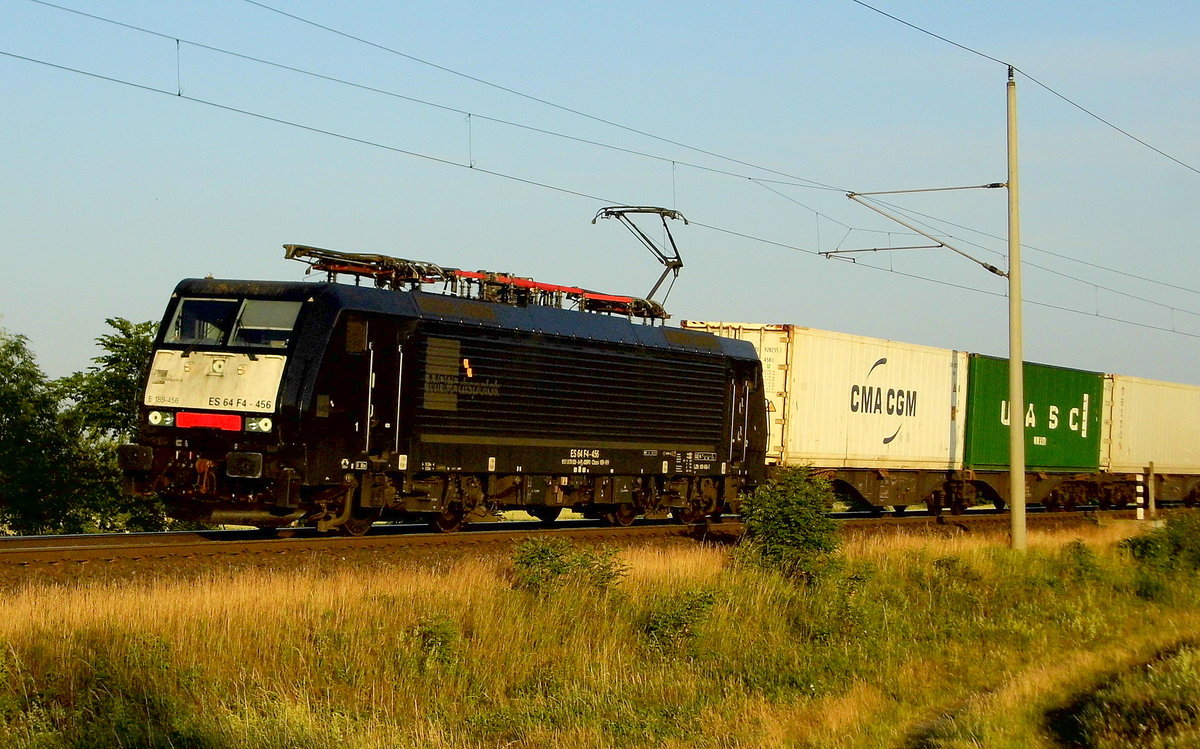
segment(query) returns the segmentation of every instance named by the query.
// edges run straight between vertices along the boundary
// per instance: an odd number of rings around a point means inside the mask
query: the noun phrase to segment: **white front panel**
[[[181,351],[159,350],[155,352],[143,403],[147,406],[155,407],[266,413],[273,413],[277,407],[277,398],[286,358],[282,355],[257,354],[252,358],[246,354],[223,352],[195,351],[186,356]]]
[[[1102,458],[1110,471],[1120,473],[1141,473],[1153,462],[1157,473],[1200,474],[1200,387],[1117,375],[1112,375],[1110,409],[1106,425],[1105,445],[1108,454]]]

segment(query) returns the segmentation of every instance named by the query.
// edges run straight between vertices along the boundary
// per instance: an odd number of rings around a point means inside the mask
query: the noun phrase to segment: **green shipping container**
[[[1103,374],[1036,364],[1026,362],[1024,366],[1026,466],[1029,471],[1062,472],[1093,472],[1098,469],[1100,449],[1103,394]],[[1008,469],[1009,463],[1009,364],[1007,359],[970,355],[969,370],[964,467],[980,470]]]

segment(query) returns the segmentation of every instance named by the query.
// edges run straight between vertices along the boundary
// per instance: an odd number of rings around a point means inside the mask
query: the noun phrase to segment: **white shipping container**
[[[1102,467],[1114,473],[1141,473],[1153,462],[1156,473],[1181,474],[1200,474],[1200,387],[1111,374],[1106,379],[1106,409],[1101,456]]]
[[[683,321],[682,327],[708,331],[721,336],[750,341],[756,347],[763,364],[766,395],[771,407],[768,460],[790,464],[811,464],[817,467],[843,468],[957,470],[963,466],[967,353],[789,325],[718,322]]]

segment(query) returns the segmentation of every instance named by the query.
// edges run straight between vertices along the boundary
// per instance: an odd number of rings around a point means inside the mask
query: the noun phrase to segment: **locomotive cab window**
[[[286,347],[301,306],[301,302],[252,300],[246,300],[243,305],[234,328],[234,335],[230,345],[280,348]]]
[[[285,348],[288,342],[301,306],[301,302],[286,301],[186,298],[180,300],[165,340],[166,343],[197,345],[224,345],[263,348]]]
[[[230,329],[239,305],[238,299],[208,299],[186,298],[180,301],[166,337],[166,343],[172,343],[210,345],[219,345],[223,343]]]

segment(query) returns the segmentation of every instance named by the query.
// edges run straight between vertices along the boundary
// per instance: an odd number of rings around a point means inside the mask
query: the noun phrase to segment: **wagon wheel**
[[[944,507],[945,499],[945,492],[941,491],[934,491],[927,499],[926,503],[929,513],[935,517],[939,517]]]
[[[671,508],[671,517],[678,523],[686,525],[694,525],[699,523],[704,520],[705,514],[704,510],[692,504],[681,508]]]
[[[432,516],[430,524],[433,529],[442,532],[451,532],[459,530],[463,525],[465,514],[463,510],[459,508],[448,508],[441,513]]]
[[[553,524],[559,517],[562,511],[562,507],[549,506],[530,507],[526,511],[540,521],[542,525],[548,526]]]
[[[380,511],[364,510],[360,509],[352,512],[351,516],[342,524],[338,528],[339,533],[346,536],[357,537],[365,535],[370,529],[375,521],[379,519]]]
[[[969,501],[967,497],[967,491],[965,487],[960,486],[947,497],[948,501],[950,514],[956,516],[962,515],[967,509],[969,505]]]
[[[611,525],[625,527],[632,525],[637,518],[638,512],[634,505],[629,503],[616,504],[613,510],[605,513],[602,517]]]

